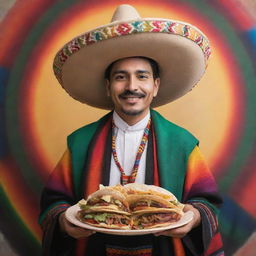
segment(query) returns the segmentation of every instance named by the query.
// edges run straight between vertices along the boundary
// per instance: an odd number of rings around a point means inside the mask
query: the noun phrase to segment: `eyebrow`
[[[127,71],[123,70],[118,70],[116,71],[115,71],[111,74],[113,75],[121,73],[124,74],[129,73]]]
[[[118,74],[122,73],[120,74],[127,74],[128,72],[129,71],[121,70],[117,70],[113,72],[112,75]],[[139,74],[137,73],[141,74],[142,73],[151,74],[151,72],[146,70],[136,70],[135,74],[136,73]]]

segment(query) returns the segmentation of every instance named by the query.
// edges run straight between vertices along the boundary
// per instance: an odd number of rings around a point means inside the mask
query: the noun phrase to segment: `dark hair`
[[[152,69],[153,74],[153,78],[155,79],[160,77],[159,65],[158,64],[156,61],[148,57],[140,56],[136,56],[132,57],[127,57],[130,58],[140,58],[145,60],[148,61]],[[104,76],[105,79],[110,80],[110,75],[114,64],[120,60],[122,60],[123,59],[119,59],[113,62],[106,68]]]

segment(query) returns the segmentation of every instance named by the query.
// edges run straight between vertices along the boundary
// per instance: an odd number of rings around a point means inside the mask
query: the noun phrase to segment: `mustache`
[[[125,91],[118,96],[121,97],[125,97],[129,96],[138,97],[145,97],[145,94],[143,93],[139,93],[134,91],[128,90]]]

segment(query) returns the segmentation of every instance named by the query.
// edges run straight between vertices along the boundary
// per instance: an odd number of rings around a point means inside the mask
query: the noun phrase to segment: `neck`
[[[148,108],[148,110],[141,113],[137,115],[128,115],[122,112],[115,110],[116,113],[130,126],[134,125],[140,121],[148,114],[149,110]]]

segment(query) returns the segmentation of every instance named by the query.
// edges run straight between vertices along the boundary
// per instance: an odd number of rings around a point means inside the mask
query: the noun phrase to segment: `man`
[[[94,30],[94,36],[98,33],[105,33],[106,29],[114,26],[120,37],[114,39],[108,33],[94,38],[106,41],[101,41],[105,56],[93,63],[89,55],[99,51],[97,44],[92,45],[92,31],[73,40],[59,52],[55,60],[55,73],[62,85],[72,97],[88,104],[103,108],[114,110],[96,122],[79,129],[68,137],[68,149],[52,174],[42,196],[42,211],[40,220],[44,233],[43,243],[44,255],[142,255],[224,255],[216,219],[216,207],[221,201],[217,194],[215,182],[206,165],[198,147],[198,141],[190,133],[166,120],[159,114],[151,109],[151,106],[162,105],[184,94],[192,88],[202,75],[208,51],[207,44],[203,49],[194,45],[198,37],[187,39],[189,33],[196,33],[187,24],[183,25],[183,38],[173,37],[176,33],[173,29],[173,22],[154,20],[149,23],[156,27],[167,26],[161,31],[171,33],[172,37],[165,40],[166,34],[161,35],[155,30],[150,34],[148,30],[142,31],[143,21],[132,7],[125,5],[119,7],[114,15],[113,20],[119,19],[119,24],[114,22],[107,26]],[[105,185],[125,184],[131,182],[159,185],[173,192],[185,205],[184,211],[191,210],[194,214],[193,220],[184,226],[158,233],[140,236],[119,236],[96,233],[71,224],[65,217],[65,209],[96,190],[101,183]],[[164,54],[160,53],[153,54],[152,48],[145,50],[147,43],[140,40],[148,38],[159,47],[169,49],[179,49],[179,53]],[[86,78],[81,77],[85,70],[78,71],[84,58],[89,58],[93,70],[86,71]],[[177,73],[181,68],[176,61],[180,60],[184,67],[182,76]],[[108,98],[102,94],[104,73],[106,90]],[[71,53],[68,60],[63,54],[68,49]],[[87,47],[77,46],[83,39]],[[126,34],[132,25],[134,33]],[[108,47],[114,51],[108,54]],[[191,67],[191,60],[197,68]],[[192,50],[187,51],[190,43]],[[136,38],[140,30],[141,36]],[[120,54],[119,48],[125,53]]]

